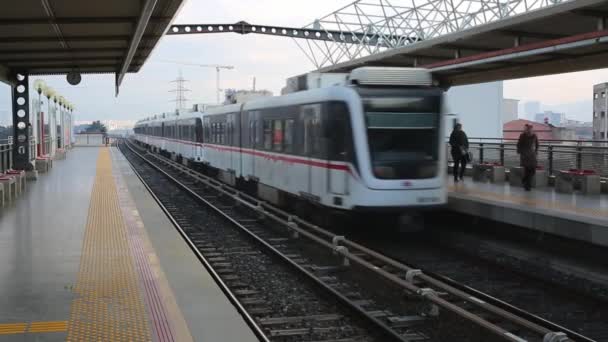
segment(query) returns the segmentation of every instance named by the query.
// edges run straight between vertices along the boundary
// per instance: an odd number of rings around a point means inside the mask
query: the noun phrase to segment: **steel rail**
[[[201,174],[185,166],[154,154],[148,154],[152,157],[195,178],[218,191],[230,196],[235,200],[283,225],[288,229],[311,240],[331,249],[345,258],[358,264],[430,302],[473,322],[510,341],[520,341],[519,337],[484,319],[440,298],[437,293],[417,286],[413,284],[413,279],[416,278],[451,294],[484,310],[525,328],[545,338],[545,337],[563,333],[569,336],[581,336],[555,324],[551,324],[550,329],[541,325],[545,322],[542,318],[538,317],[537,324],[490,303],[465,292],[419,270],[400,263],[343,237],[334,234],[274,207],[249,195],[245,194],[207,176]],[[406,273],[416,272],[409,282],[391,273],[384,270],[354,254],[350,249],[356,250],[369,256],[383,263]],[[323,240],[306,230],[300,228],[298,224],[305,226],[316,233],[326,237],[329,241]],[[268,212],[270,211],[285,217],[285,219]],[[584,337],[584,341],[590,341]]]

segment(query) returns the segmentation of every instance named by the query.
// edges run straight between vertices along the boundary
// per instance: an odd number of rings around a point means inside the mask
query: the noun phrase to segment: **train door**
[[[195,118],[194,123],[195,121],[195,151],[196,151],[193,159],[197,161],[199,161],[203,160],[203,150],[202,146],[203,140],[203,131],[202,120],[199,118]]]
[[[249,121],[251,149],[254,151],[260,147],[259,143],[260,139],[259,135],[260,135],[259,127],[261,123],[260,118],[260,111],[249,112]],[[257,157],[254,153],[249,154],[250,158],[250,174],[255,177],[257,177],[256,170],[256,161]]]
[[[307,184],[304,188],[308,194],[319,200],[321,195],[325,192],[326,177],[323,166],[326,165],[326,160],[321,161],[318,159],[325,159],[322,152],[321,129],[321,104],[307,105],[302,107],[302,112],[301,116],[304,130],[304,154],[307,158],[307,163],[304,167],[304,179]]]
[[[347,109],[344,103],[330,103],[324,121],[324,137],[326,138],[327,146],[328,168],[327,167],[328,188],[329,192],[333,194],[342,195],[346,194],[348,190],[347,159],[347,148],[350,144],[351,135]]]
[[[229,159],[227,168],[231,170],[236,174],[238,167],[238,160],[239,156],[235,148],[238,144],[235,134],[236,128],[236,122],[235,114],[228,114],[227,117],[226,139],[226,144],[231,147],[232,147],[229,151]]]

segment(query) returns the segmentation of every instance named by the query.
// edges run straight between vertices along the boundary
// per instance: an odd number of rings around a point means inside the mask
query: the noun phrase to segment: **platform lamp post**
[[[48,109],[47,114],[48,118],[47,119],[50,124],[51,112],[51,107],[52,99],[55,95],[55,91],[51,86],[46,86],[43,90],[44,97],[47,97],[47,107]],[[42,114],[41,119],[41,128],[40,130],[41,134],[40,139],[42,147],[42,156],[48,153],[46,146],[46,136],[44,120],[44,116]]]
[[[66,149],[67,145],[68,138],[67,131],[67,119],[69,116],[69,109],[71,105],[71,103],[70,102],[66,100],[65,108],[65,112],[62,118],[61,125],[62,144],[62,148]]]
[[[49,122],[49,126],[51,138],[51,142],[50,146],[51,156],[53,157],[55,156],[56,146],[57,133],[56,130],[56,121],[58,104],[60,95],[56,92],[53,97],[54,106],[53,111],[53,115],[51,116],[52,122]]]
[[[42,155],[42,151],[41,146],[42,145],[41,138],[41,131],[43,123],[41,119],[42,119],[42,94],[46,87],[46,83],[41,79],[37,79],[34,83],[34,88],[38,95],[38,107],[37,105],[38,110],[34,117],[34,122],[35,122],[34,126],[36,130],[34,133],[35,134],[36,152],[36,156]]]
[[[73,138],[74,130],[73,132],[74,124],[74,113],[75,107],[72,103],[70,110],[69,127],[69,141],[71,148],[73,143],[74,143]]]
[[[67,102],[65,98],[61,95],[59,98],[59,119],[57,123],[56,124],[55,130],[57,133],[57,148],[63,148],[63,136],[62,132],[63,126],[63,120],[65,107]],[[56,129],[58,125],[59,129]]]

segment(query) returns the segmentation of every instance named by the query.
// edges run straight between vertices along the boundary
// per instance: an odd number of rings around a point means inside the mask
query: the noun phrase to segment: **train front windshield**
[[[363,101],[373,172],[376,178],[383,179],[424,179],[436,177],[438,170],[440,107],[441,96],[436,91],[431,94],[417,94],[364,97]]]

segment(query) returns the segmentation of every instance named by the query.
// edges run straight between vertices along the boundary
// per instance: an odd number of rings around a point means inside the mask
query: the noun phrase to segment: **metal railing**
[[[3,173],[7,170],[12,168],[13,162],[13,148],[12,139],[0,139],[0,173]]]
[[[44,139],[43,143],[44,145],[44,153],[45,155],[49,155],[51,152],[52,144],[52,140],[50,136],[45,136]]]
[[[585,169],[592,170],[604,177],[608,177],[608,141],[600,141],[559,140],[539,140],[538,165],[546,170],[549,175],[555,175],[559,170],[578,169]],[[511,139],[489,138],[469,138],[469,151],[472,152],[474,158],[473,163],[497,163],[503,165],[508,168],[520,165],[520,159],[516,147],[516,140]],[[449,152],[449,143],[448,145],[448,160],[452,163],[452,158]]]

